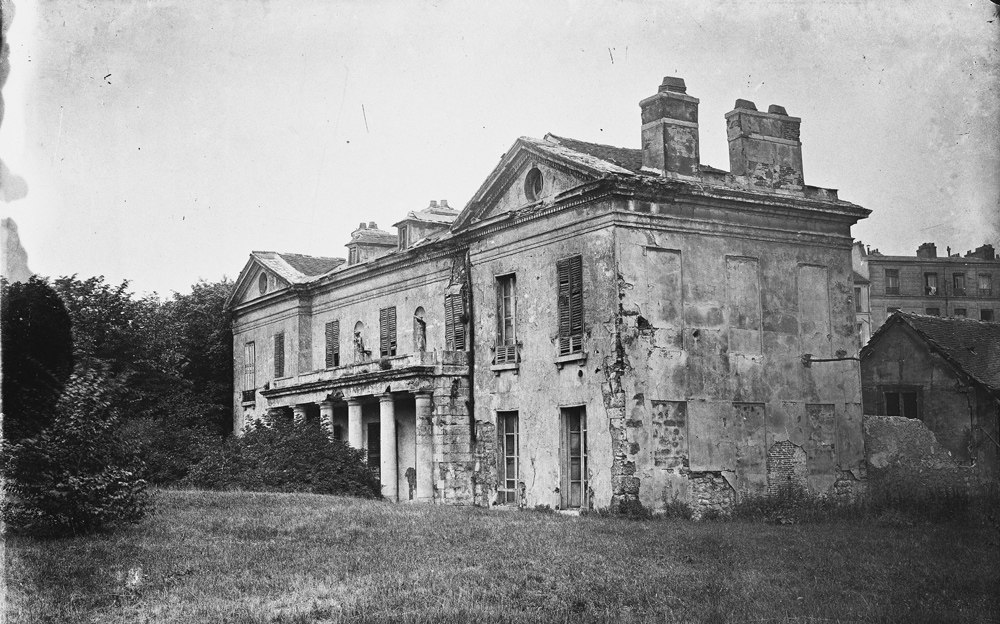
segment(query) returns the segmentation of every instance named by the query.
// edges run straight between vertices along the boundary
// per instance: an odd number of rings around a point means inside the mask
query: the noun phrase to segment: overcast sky
[[[985,0],[884,2],[557,2],[535,3],[263,1],[219,0],[192,2],[17,0],[0,156],[30,187],[25,198],[0,205],[0,213],[16,220],[31,269],[43,275],[104,275],[113,282],[128,278],[139,292],[185,291],[198,279],[236,278],[252,249],[344,257],[350,232],[362,221],[375,221],[384,229],[434,198],[462,207],[518,136],[552,134],[627,147],[640,147],[639,100],[654,93],[665,75],[683,77],[699,104],[702,163],[729,169],[724,117],[738,97],[753,100],[760,110],[777,103],[801,119],[805,183],[839,189],[841,198],[874,210],[871,217],[854,228],[855,237],[885,253],[912,255],[924,240],[963,252],[989,241],[1000,248],[1000,42],[996,6]]]

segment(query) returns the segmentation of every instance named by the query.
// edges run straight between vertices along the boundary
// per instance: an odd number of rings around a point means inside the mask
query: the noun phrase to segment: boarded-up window
[[[726,257],[726,275],[729,323],[729,349],[734,352],[757,354],[761,352],[761,321],[759,263],[756,258],[742,257]]]
[[[325,364],[326,368],[332,368],[340,365],[340,339],[339,320],[325,323]]]
[[[584,328],[582,261],[582,256],[575,256],[557,262],[558,298],[558,349],[559,355],[567,355],[582,351],[582,343]]]
[[[275,378],[285,377],[285,336],[284,332],[280,332],[274,335],[274,355],[273,359],[274,363],[274,374]]]
[[[808,432],[808,436],[805,443],[805,450],[808,462],[808,470],[811,475],[836,475],[836,455],[835,442],[836,438],[835,417],[835,406],[831,404],[806,404],[806,409]]]
[[[640,305],[640,314],[649,326],[656,330],[656,345],[671,349],[683,349],[682,335],[683,325],[681,256],[680,251],[650,247],[644,249],[643,271],[636,286],[641,289],[636,295]]]
[[[516,341],[516,324],[515,320],[516,302],[515,275],[505,275],[497,278],[496,286],[497,306],[497,333],[495,349],[495,363],[499,364],[516,362],[517,358]]]
[[[808,265],[800,265],[798,269],[797,290],[800,332],[802,352],[824,357],[830,357],[832,347],[830,321],[830,304],[828,278],[828,269],[822,266]]]
[[[462,351],[466,349],[465,309],[463,294],[460,292],[446,295],[445,300],[445,322],[446,344],[447,350],[458,351]]]
[[[655,466],[667,469],[678,469],[682,467],[687,459],[688,446],[687,441],[687,419],[685,402],[651,400],[652,416],[651,422],[652,428],[653,447],[652,452]]]
[[[380,309],[380,355],[384,357],[396,355],[397,345],[396,308],[392,307]]]

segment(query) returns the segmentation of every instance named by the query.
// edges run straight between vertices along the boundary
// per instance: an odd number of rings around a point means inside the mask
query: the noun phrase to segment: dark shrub
[[[120,421],[105,395],[105,387],[93,376],[73,376],[57,405],[53,424],[37,434],[5,447],[4,460],[7,494],[3,507],[4,519],[13,531],[39,536],[57,536],[74,535],[103,530],[138,521],[151,511],[151,498],[141,474],[143,468],[141,460],[125,445],[120,433]]]
[[[198,488],[223,490],[230,489],[348,495],[370,498],[381,498],[381,487],[379,481],[364,463],[364,454],[340,441],[330,440],[317,422],[295,424],[281,417],[270,420],[257,422],[240,437],[230,437],[209,451],[203,459],[191,469],[183,483]]]

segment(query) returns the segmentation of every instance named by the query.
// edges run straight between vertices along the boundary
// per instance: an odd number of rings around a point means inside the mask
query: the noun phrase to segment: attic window
[[[533,167],[527,174],[525,180],[525,195],[529,201],[535,201],[539,199],[541,195],[543,187],[543,178],[541,172],[537,167]]]
[[[262,295],[266,293],[268,289],[268,284],[267,275],[262,272],[259,277],[258,281],[258,285],[259,293]]]

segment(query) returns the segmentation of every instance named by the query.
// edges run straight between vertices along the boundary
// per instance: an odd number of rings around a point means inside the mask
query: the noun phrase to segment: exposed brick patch
[[[801,447],[787,440],[783,440],[774,443],[768,450],[766,460],[767,491],[769,495],[785,492],[798,492],[806,490],[808,473],[806,453]]]

